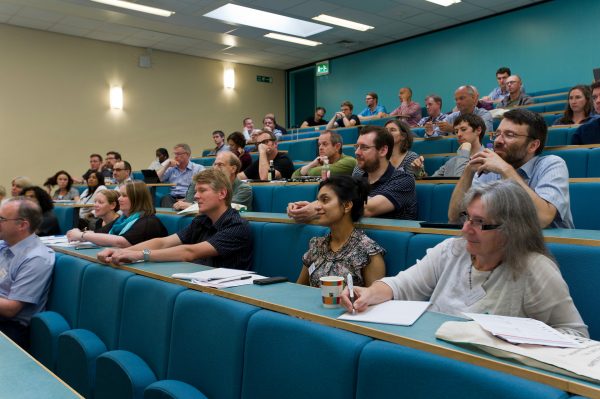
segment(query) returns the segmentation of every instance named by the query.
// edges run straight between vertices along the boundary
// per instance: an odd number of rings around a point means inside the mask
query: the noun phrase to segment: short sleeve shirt
[[[321,119],[319,122],[315,121],[314,116],[312,116],[304,120],[308,125],[309,127],[325,125],[329,122],[328,121],[324,119]]]
[[[361,116],[373,116],[379,114],[380,112],[387,113],[385,106],[379,105],[377,105],[374,110],[371,110],[368,106],[357,115]]]
[[[131,227],[131,228],[122,235],[132,246],[142,242],[155,238],[164,237],[168,235],[167,230],[160,220],[154,215],[140,217]]]
[[[344,119],[342,118],[340,118],[336,120],[335,123],[338,127],[351,127],[344,124]],[[354,120],[357,126],[361,124],[360,120],[357,115],[352,114],[348,119],[350,120]]]
[[[214,247],[218,254],[216,257],[196,259],[194,262],[209,266],[249,270],[252,264],[253,249],[251,229],[247,221],[242,218],[236,210],[228,208],[214,224],[206,215],[200,215],[194,218],[189,226],[178,232],[177,235],[183,244],[194,244],[206,241]]]

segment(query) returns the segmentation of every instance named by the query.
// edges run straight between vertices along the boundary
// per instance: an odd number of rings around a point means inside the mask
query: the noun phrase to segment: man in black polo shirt
[[[108,248],[98,253],[98,259],[104,262],[111,262],[116,264],[129,263],[140,260],[157,262],[168,261],[181,261],[194,262],[209,266],[249,270],[251,266],[253,248],[251,230],[247,221],[241,218],[238,212],[230,207],[233,190],[229,179],[219,170],[215,168],[200,171],[194,178],[196,192],[195,199],[198,203],[199,209],[199,216],[195,217],[190,225],[177,233],[166,237],[149,240],[125,249]]]
[[[261,180],[267,180],[270,162],[272,159],[274,168],[276,172],[276,179],[286,178],[290,178],[294,171],[293,163],[287,155],[279,152],[277,148],[277,140],[273,132],[263,131],[256,137],[256,143],[258,147],[259,159],[255,161],[242,172],[237,175],[240,180],[250,179]]]
[[[355,153],[358,167],[365,172],[358,172],[360,176],[367,179],[371,187],[370,195],[364,211],[364,217],[375,217],[413,220],[417,218],[417,204],[414,178],[402,169],[397,170],[389,163],[394,143],[393,136],[382,127],[369,125],[361,129],[359,137],[355,146]],[[299,222],[308,222],[316,217],[315,202],[300,201],[288,204],[287,215]]]

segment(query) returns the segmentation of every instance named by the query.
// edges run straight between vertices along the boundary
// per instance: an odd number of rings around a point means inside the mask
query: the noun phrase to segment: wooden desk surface
[[[0,397],[4,398],[19,399],[44,398],[58,399],[83,398],[79,394],[61,380],[30,355],[19,347],[2,333],[0,331]]]
[[[174,273],[186,273],[207,270],[208,267],[190,263],[176,262],[154,263],[150,262],[121,266],[111,266],[149,277],[184,286],[188,288],[243,302],[288,315],[305,319],[322,324],[432,353],[515,375],[519,377],[544,383],[565,391],[594,398],[600,398],[600,385],[522,365],[514,361],[497,358],[477,350],[458,346],[435,338],[435,332],[443,322],[460,318],[428,311],[411,327],[368,323],[349,322],[336,319],[344,312],[341,308],[327,309],[321,306],[320,289],[289,283],[285,283],[266,286],[247,285],[220,290],[196,285],[169,277]],[[56,251],[99,263],[95,256],[99,249],[81,250],[77,251],[56,247]]]

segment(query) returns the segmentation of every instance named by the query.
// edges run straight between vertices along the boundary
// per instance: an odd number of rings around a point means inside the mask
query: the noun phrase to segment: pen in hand
[[[354,303],[355,299],[353,286],[353,282],[352,275],[349,273],[348,272],[347,279],[347,284],[349,295],[350,301],[352,305],[352,314],[355,314]]]

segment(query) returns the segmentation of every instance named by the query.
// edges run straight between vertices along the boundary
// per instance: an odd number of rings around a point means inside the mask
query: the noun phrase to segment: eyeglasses
[[[475,218],[471,218],[468,214],[467,212],[463,212],[460,214],[463,224],[464,224],[468,222],[472,224],[470,225],[474,228],[484,231],[490,230],[494,230],[500,227],[501,225],[490,224],[486,224],[483,220]]]
[[[263,144],[267,145],[265,144],[269,144],[267,143],[274,141],[271,139],[266,139],[259,142],[256,142],[257,145]]]
[[[117,168],[113,168],[113,171],[120,172],[120,171],[124,171],[127,169]]]
[[[506,81],[507,86],[508,85],[516,84],[519,82],[517,81]]]
[[[177,156],[182,156],[188,153],[186,152],[174,152],[174,155]]]
[[[492,141],[496,140],[499,136],[503,136],[506,139],[513,140],[517,137],[524,137],[533,138],[533,137],[526,134],[520,134],[513,132],[509,131],[505,132],[499,132],[498,131],[490,133],[490,137]]]
[[[25,219],[23,218],[8,218],[0,217],[0,223],[2,223],[8,221],[22,221]]]
[[[372,148],[374,148],[377,146],[373,145],[369,146],[367,145],[363,145],[355,144],[354,146],[355,150],[359,150],[362,152],[364,152]]]

